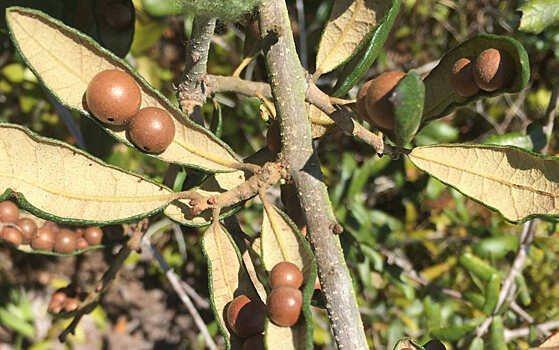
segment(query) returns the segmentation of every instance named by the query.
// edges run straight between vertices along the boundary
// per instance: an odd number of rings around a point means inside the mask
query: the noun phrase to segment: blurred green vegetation
[[[316,142],[336,217],[345,230],[340,237],[352,276],[370,346],[375,349],[391,349],[401,338],[414,337],[421,345],[433,338],[442,339],[448,349],[465,349],[474,341],[475,329],[486,317],[494,301],[495,289],[510,269],[515,255],[522,226],[510,224],[485,208],[422,173],[405,159],[378,158],[368,145],[334,131]],[[421,1],[405,0],[385,49],[367,76],[373,76],[387,70],[407,70],[428,64],[461,41],[480,31],[513,36],[521,41],[529,52],[532,72],[529,88],[518,94],[493,98],[459,109],[450,116],[428,124],[415,137],[415,145],[458,142],[483,142],[515,145],[538,152],[543,144],[541,126],[552,88],[559,83],[559,26],[552,26],[537,35],[518,32],[520,1],[492,0]],[[32,73],[15,53],[6,34],[0,31],[0,121],[22,124],[43,135],[77,144],[76,134],[70,132],[69,124],[76,123],[84,138],[86,149],[110,163],[163,181],[167,165],[113,141],[94,124],[74,114],[65,122]],[[156,12],[148,13],[140,0],[133,0],[136,10],[135,33],[128,59],[147,80],[175,102],[175,85],[183,69],[184,41],[191,16],[162,16]],[[555,221],[539,221],[525,268],[517,279],[518,291],[515,300],[534,320],[535,324],[559,319],[559,231]],[[223,126],[222,138],[245,158],[265,147],[266,122],[260,117],[260,100],[227,93],[215,96],[222,108]],[[29,301],[19,287],[5,284],[1,286],[4,299],[0,301],[0,324],[19,342],[36,343],[33,349],[49,348],[56,335],[53,331],[37,339],[28,310]],[[198,286],[207,286],[206,268],[196,230],[184,228],[185,255],[172,233],[156,234],[154,241],[168,263],[183,278],[186,274]],[[243,58],[243,28],[242,24],[220,23],[210,52],[209,71],[214,74],[231,74]],[[543,336],[512,338],[503,346],[503,330],[527,327],[528,323],[508,308],[493,324],[484,339],[487,348],[526,349],[539,343]],[[295,0],[288,2],[293,15],[296,41],[304,34],[310,44],[318,42],[323,25],[328,16],[329,0],[304,1],[307,28],[296,27]],[[262,205],[256,200],[250,200],[239,214],[240,223],[247,234],[254,236],[260,232]],[[315,308],[315,339],[316,349],[331,349],[332,342],[324,309]],[[265,80],[266,74],[263,59],[257,56],[241,76],[247,79]],[[166,277],[158,266],[150,262],[146,273],[163,285]],[[215,111],[210,101],[203,109],[208,128]],[[335,72],[324,77],[321,87],[333,87]],[[553,155],[559,151],[557,133],[549,141]],[[142,263],[139,255],[132,255],[127,262],[131,267]],[[452,297],[442,292],[443,288],[460,292],[461,298]],[[20,318],[7,320],[1,313],[8,309]],[[216,326],[206,314],[212,336],[218,332]],[[100,329],[107,321],[106,317],[97,315]],[[316,45],[310,45],[310,59],[316,54]],[[481,340],[476,339],[471,349],[480,349]],[[187,343],[187,348],[200,349],[201,344]],[[270,191],[279,204],[279,191]],[[0,280],[9,279],[4,272],[0,272]],[[53,329],[61,328],[54,322]]]

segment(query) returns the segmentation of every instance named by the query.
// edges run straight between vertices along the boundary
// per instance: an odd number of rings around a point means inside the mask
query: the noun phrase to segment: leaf
[[[490,348],[493,350],[507,350],[508,346],[507,348],[504,332],[505,334],[505,331],[502,318],[499,314],[493,317],[490,329]]]
[[[418,73],[411,71],[404,78],[399,81],[389,99],[392,103],[394,107],[395,121],[395,126],[393,130],[386,130],[385,133],[396,145],[403,146],[409,143],[413,138],[418,130],[421,120],[423,110],[425,95],[425,87]]]
[[[349,59],[356,53],[358,48],[367,42],[368,37],[371,32],[377,25],[380,19],[384,17],[390,6],[389,1],[361,0],[335,0],[331,11],[330,18],[325,28],[320,42],[316,60],[316,70],[318,74],[323,74],[331,71]]]
[[[519,29],[523,31],[538,34],[542,32],[547,27],[559,23],[559,7],[556,0],[529,0],[524,2],[522,6],[518,9],[522,12]]]
[[[171,191],[167,188],[148,179],[107,164],[65,143],[38,136],[20,126],[8,124],[0,124],[0,189],[5,189],[1,201],[11,195],[15,197],[20,206],[38,216],[59,222],[85,224],[103,224],[126,221],[148,216],[160,211],[169,203]]]
[[[487,284],[485,292],[485,302],[483,306],[482,310],[486,315],[490,315],[494,312],[498,302],[500,290],[501,278],[499,274],[493,274]]]
[[[432,330],[430,333],[435,338],[439,339],[453,342],[459,340],[463,337],[470,332],[475,329],[475,325],[465,324],[458,325],[447,327],[443,327]]]
[[[522,45],[516,40],[509,37],[487,34],[478,34],[449,51],[442,57],[439,63],[429,74],[424,80],[426,90],[423,120],[429,120],[439,118],[451,113],[454,109],[479,99],[498,95],[504,93],[513,93],[518,92],[523,89],[527,85],[530,75],[530,70],[528,56]],[[455,62],[462,57],[468,57],[472,58],[476,57],[487,48],[495,48],[507,52],[513,60],[515,69],[514,78],[509,87],[491,92],[487,92],[482,90],[477,94],[468,98],[458,95],[454,90],[451,83],[451,75],[450,73]]]
[[[519,244],[519,240],[518,236],[514,235],[502,235],[500,236],[485,238],[476,243],[471,246],[475,254],[483,258],[490,258],[499,259],[505,257],[507,253],[511,252],[515,252],[518,248]]]
[[[194,216],[191,212],[190,200],[184,199],[172,201],[164,210],[164,214],[172,220],[182,225],[194,227],[200,227],[209,225],[211,223],[212,215],[211,210],[207,210]],[[226,189],[221,188],[217,182],[216,175],[221,175],[236,174],[237,172],[233,173],[217,173],[207,178],[202,185],[192,190],[206,197],[209,197],[217,195],[226,191]],[[223,208],[219,219],[223,219],[232,215],[239,211],[242,207],[241,203],[230,207]]]
[[[469,350],[484,350],[484,342],[482,338],[477,337],[473,339],[468,349]]]
[[[243,294],[251,298],[259,298],[253,287],[247,272],[243,264],[238,250],[231,237],[222,225],[218,223],[214,223],[205,231],[202,241],[203,252],[208,261],[208,274],[211,306],[219,328],[225,339],[227,349],[236,348],[234,344],[238,344],[240,349],[241,339],[229,332],[224,317],[228,303],[232,301],[235,297]]]
[[[251,243],[245,240],[246,244],[246,249],[243,251],[241,256],[253,285],[255,288],[261,300],[267,300],[267,293],[266,289],[261,281],[259,277],[259,272],[264,272],[262,268],[259,254],[260,250],[260,238],[256,237],[253,241],[252,245],[248,245]]]
[[[459,263],[465,267],[469,272],[485,281],[489,281],[494,274],[498,274],[498,271],[483,260],[476,256],[468,252],[464,252],[459,258]]]
[[[264,201],[264,208],[261,241],[261,257],[264,267],[269,272],[278,263],[287,261],[297,265],[302,272],[304,277],[302,317],[296,325],[291,327],[279,327],[271,322],[267,322],[265,332],[265,341],[267,348],[290,349],[312,349],[312,333],[313,325],[310,310],[310,303],[314,289],[314,285],[316,277],[316,268],[315,261],[307,241],[298,231],[295,226],[286,215],[274,206]]]
[[[170,113],[175,123],[175,138],[170,146],[162,153],[156,156],[164,161],[177,163],[207,171],[232,171],[238,160],[236,156],[225,144],[208,131],[192,122],[162,95],[154,89],[125,62],[99,46],[88,37],[40,12],[23,8],[11,7],[6,13],[12,39],[29,66],[44,84],[62,104],[91,118],[104,128],[106,132],[119,141],[134,147],[126,138],[124,130],[113,129],[102,125],[86,111],[83,105],[83,97],[89,82],[97,73],[107,69],[120,69],[134,77],[140,87],[142,95],[142,107],[153,106],[165,109]]]
[[[397,342],[394,347],[394,350],[405,350],[409,349],[414,350],[426,350],[421,346],[410,339],[402,339]]]
[[[547,338],[546,338],[544,342],[540,344],[539,348],[555,347],[559,347],[559,331],[554,333]]]
[[[511,147],[499,146],[464,145],[441,145],[420,147],[413,149],[409,156],[413,163],[421,169],[445,183],[455,188],[467,196],[502,214],[506,219],[514,222],[523,221],[535,216],[554,217],[559,216],[559,159],[555,157],[544,156]]]
[[[368,43],[362,46],[358,53],[345,65],[343,69],[338,75],[339,78],[334,89],[333,96],[340,97],[346,94],[364,76],[376,59],[382,50],[399,11],[402,0],[393,0],[391,6],[386,15],[374,30],[371,31],[367,37]]]

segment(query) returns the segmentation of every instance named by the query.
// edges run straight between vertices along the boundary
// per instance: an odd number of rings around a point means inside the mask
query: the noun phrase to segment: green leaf
[[[403,146],[409,143],[413,138],[418,130],[422,118],[425,96],[425,87],[418,73],[414,71],[410,71],[404,78],[399,81],[389,99],[392,103],[394,107],[395,119],[395,126],[393,130],[384,130],[387,135],[396,145]]]
[[[455,188],[463,194],[500,213],[508,220],[514,222],[521,222],[533,217],[555,217],[559,216],[559,158],[532,153],[509,146],[499,146],[463,145],[450,145],[428,146],[414,148],[408,156],[416,166],[445,183]]]
[[[33,337],[35,333],[35,330],[33,326],[24,320],[18,317],[16,317],[10,312],[5,309],[6,308],[0,307],[0,324],[4,325],[4,326],[29,338]]]
[[[491,324],[490,331],[490,344],[492,350],[507,350],[507,347],[505,339],[504,330],[505,332],[502,317],[498,315],[493,317],[493,320]]]
[[[523,31],[538,34],[543,31],[547,27],[559,23],[559,7],[556,0],[526,0],[519,9],[522,13],[519,29]]]
[[[439,121],[433,121],[422,127],[420,131],[416,135],[414,139],[415,144],[419,146],[423,146],[436,144],[443,143],[448,143],[458,140],[459,132],[457,128],[445,122]]]
[[[484,342],[482,338],[481,338],[475,337],[477,338],[474,338],[469,347],[468,350],[484,350]]]
[[[465,293],[464,291],[464,298],[469,301],[477,308],[481,310],[482,309],[484,304],[485,304],[485,300],[484,296],[479,293],[474,292],[470,291],[466,291]]]
[[[392,5],[380,24],[370,32],[367,38],[368,44],[361,47],[359,51],[344,67],[342,71],[338,74],[339,78],[334,89],[333,96],[340,97],[346,94],[364,76],[376,59],[383,48],[389,33],[398,14],[402,0],[392,0]]]
[[[529,135],[526,135],[519,132],[512,132],[504,134],[500,135],[496,134],[491,135],[482,142],[485,144],[497,145],[506,146],[514,146],[525,149],[530,151],[534,151],[534,145],[532,144],[532,140]]]
[[[466,252],[461,255],[459,259],[459,263],[465,267],[469,272],[485,281],[489,281],[494,274],[498,274],[498,271],[487,263],[478,257],[468,252]]]
[[[431,336],[432,336],[438,339],[454,342],[459,340],[469,333],[475,329],[475,325],[466,324],[462,324],[464,325],[459,325],[447,327],[443,327],[435,329],[430,332]]]
[[[474,253],[479,256],[483,258],[490,258],[499,259],[504,257],[507,253],[511,252],[515,252],[518,248],[519,244],[519,240],[518,236],[514,235],[502,235],[483,239],[473,244],[472,248]]]
[[[207,259],[208,263],[208,280],[211,306],[216,320],[221,333],[225,339],[227,349],[240,349],[243,340],[229,332],[224,318],[226,313],[226,307],[236,296],[243,295],[247,295],[250,299],[259,298],[257,293],[244,266],[239,252],[232,238],[223,226],[218,223],[214,223],[205,231],[202,241],[203,252]]]
[[[358,0],[335,0],[331,11],[330,18],[324,29],[317,54],[316,61],[316,74],[320,75],[331,71],[348,60],[357,53],[358,49],[368,41],[368,37],[372,31],[378,24],[388,11],[390,7],[390,1]]]
[[[182,10],[183,10],[176,0],[142,0],[142,6],[145,11],[151,16],[160,17],[171,15],[177,15],[181,14]]]
[[[499,297],[500,289],[501,278],[499,274],[493,274],[490,279],[486,287],[485,296],[485,302],[483,306],[482,311],[487,315],[491,315],[494,311],[497,305]]]
[[[425,86],[425,104],[423,118],[426,121],[442,117],[451,113],[454,109],[479,99],[501,94],[505,92],[510,93],[520,92],[527,85],[530,75],[530,70],[528,56],[522,45],[516,40],[509,37],[487,34],[479,34],[462,43],[445,54],[441,59],[439,63],[429,74],[424,80]],[[514,75],[514,79],[509,87],[491,92],[481,91],[477,94],[468,98],[458,95],[454,90],[451,83],[451,71],[454,64],[458,59],[465,57],[474,58],[487,48],[495,48],[507,52],[513,60],[515,70]]]
[[[0,201],[13,195],[21,208],[41,217],[63,223],[92,224],[104,224],[127,221],[151,215],[160,211],[170,202],[172,193],[168,188],[143,177],[107,164],[82,151],[62,142],[38,136],[20,126],[9,124],[0,124],[0,188],[3,192]]]
[[[99,46],[90,38],[54,19],[40,12],[28,9],[14,7],[7,9],[7,18],[11,36],[17,48],[29,66],[60,103],[91,118],[117,140],[131,147],[134,147],[126,138],[126,131],[103,126],[87,112],[83,104],[83,96],[91,79],[98,73],[107,69],[119,69],[134,77],[140,88],[142,96],[142,107],[152,106],[162,108],[169,112],[175,123],[175,138],[170,146],[159,155],[149,155],[167,162],[173,162],[211,172],[233,171],[239,160],[229,147],[207,130],[190,121],[187,117],[141,77],[125,62]],[[239,176],[242,172],[235,171],[229,175],[240,183]]]
[[[524,306],[528,306],[531,304],[531,300],[530,291],[527,285],[527,283],[522,273],[518,273],[515,277],[515,281],[518,289],[519,295],[521,301]]]
[[[312,349],[313,345],[312,331],[313,327],[312,315],[310,309],[310,304],[313,293],[316,276],[316,266],[312,252],[307,241],[301,234],[294,223],[282,212],[274,206],[264,200],[264,208],[261,241],[261,260],[268,274],[276,264],[286,261],[296,264],[303,273],[304,278],[302,316],[304,320],[291,327],[279,327],[269,320],[266,324],[265,335],[265,343],[269,349],[273,348],[290,349]]]

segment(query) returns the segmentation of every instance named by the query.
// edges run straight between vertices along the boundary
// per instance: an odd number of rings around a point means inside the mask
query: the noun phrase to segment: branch
[[[137,248],[136,244],[139,243],[140,238],[147,227],[147,219],[143,219],[136,224],[130,227],[132,234],[126,245],[123,245],[116,257],[95,288],[80,305],[81,307],[74,311],[67,314],[74,317],[72,321],[61,333],[58,338],[59,338],[60,342],[64,342],[68,334],[75,334],[75,329],[84,315],[92,312],[99,303],[101,295],[106,292],[112,282],[120,270],[124,262],[131,252]]]
[[[288,176],[284,166],[280,163],[268,162],[256,173],[245,182],[230,190],[211,197],[207,197],[200,194],[195,191],[186,191],[173,194],[173,199],[189,199],[192,213],[196,215],[208,209],[214,209],[214,213],[222,208],[230,206],[242,201],[250,198],[256,195],[259,190],[268,188],[276,184],[279,180]]]
[[[216,22],[216,18],[211,18],[196,16],[194,20],[191,39],[186,48],[186,65],[178,89],[178,99],[181,109],[194,121],[199,124],[203,124],[202,106],[206,99],[206,92],[204,78],[207,72],[207,60],[212,36],[214,32]]]
[[[207,346],[211,350],[217,350],[218,348],[210,335],[206,325],[183,287],[186,283],[180,280],[174,271],[168,265],[157,249],[151,243],[147,234],[142,240],[142,247],[151,252],[152,256],[156,259],[161,267],[165,272],[165,274],[171,285],[183,303],[194,320],[196,325],[202,334]]]
[[[260,19],[261,35],[271,40],[265,51],[269,79],[279,118],[283,145],[281,156],[286,162],[287,169],[295,184],[308,227],[308,233],[316,256],[321,284],[327,300],[326,304],[331,325],[338,348],[357,350],[368,348],[349,272],[345,262],[339,239],[332,231],[335,219],[325,184],[323,183],[318,156],[312,145],[311,125],[306,112],[305,100],[306,92],[306,74],[298,58],[286,5],[284,0],[265,0],[260,10]]]
[[[527,337],[530,333],[530,327],[525,327],[517,329],[509,330],[505,330],[505,339],[508,343],[511,340],[522,337]],[[551,321],[537,325],[538,329],[547,331],[549,333],[551,330],[559,328],[559,320]]]
[[[235,77],[212,75],[206,75],[207,92],[208,94],[231,91],[249,96],[262,96],[268,98],[272,97],[270,85],[263,82],[256,82]]]

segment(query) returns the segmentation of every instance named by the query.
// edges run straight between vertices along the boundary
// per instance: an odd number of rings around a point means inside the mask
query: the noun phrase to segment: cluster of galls
[[[452,68],[451,83],[453,88],[457,94],[463,97],[470,97],[476,95],[481,90],[491,92],[505,87],[509,85],[514,75],[514,68],[512,59],[506,52],[494,48],[490,48],[483,51],[475,58],[469,57],[464,57],[457,60]]]
[[[141,150],[151,153],[161,153],[170,145],[174,138],[175,126],[171,116],[163,109],[156,107],[147,107],[140,109],[141,103],[141,92],[134,78],[122,71],[115,69],[101,71],[90,81],[85,95],[87,104],[86,108],[98,119],[105,124],[126,128],[128,139]]]
[[[14,246],[17,247],[21,244],[30,244],[34,250],[49,251],[55,251],[59,253],[69,254],[78,250],[82,250],[94,245],[98,245],[101,243],[103,232],[99,227],[93,226],[72,230],[68,228],[61,228],[54,222],[46,221],[40,228],[31,218],[19,218],[19,209],[16,204],[10,201],[0,202],[0,222],[2,225],[2,229],[0,233],[0,238]]]
[[[270,279],[271,291],[268,297],[266,305],[257,298],[251,299],[245,295],[240,295],[231,301],[227,308],[226,316],[226,320],[230,330],[240,337],[245,339],[243,345],[243,350],[257,350],[264,349],[263,334],[266,316],[267,314],[271,321],[277,325],[283,327],[289,327],[295,325],[299,318],[301,311],[303,298],[302,293],[299,289],[303,282],[303,274],[297,266],[288,262],[281,262],[274,266],[270,273]]]
[[[470,97],[475,95],[481,90],[491,92],[508,86],[514,74],[514,68],[512,59],[506,52],[493,48],[489,48],[480,53],[477,57],[463,57],[455,62],[450,76],[452,86],[456,93],[463,97]],[[388,130],[395,129],[395,117],[393,104],[390,100],[391,93],[406,73],[396,71],[391,71],[382,74],[364,84],[358,92],[356,106],[361,116],[373,126]]]
[[[64,288],[57,290],[52,296],[48,306],[48,312],[58,313],[62,311],[69,312],[77,310],[80,304],[81,289],[77,287],[71,285]]]

